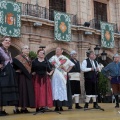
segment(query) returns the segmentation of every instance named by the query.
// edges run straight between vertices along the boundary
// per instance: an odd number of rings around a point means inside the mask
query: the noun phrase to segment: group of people
[[[13,110],[14,114],[25,113],[29,113],[28,109],[26,108],[36,108],[36,112],[38,112],[44,109],[44,107],[48,107],[50,108],[54,106],[55,106],[55,111],[63,111],[63,110],[62,106],[66,106],[72,109],[72,104],[71,85],[75,82],[69,81],[68,73],[71,71],[70,70],[74,72],[74,70],[80,74],[80,66],[78,61],[73,61],[73,62],[63,55],[62,54],[63,51],[61,47],[56,48],[56,54],[48,60],[46,59],[45,54],[45,50],[40,48],[37,52],[37,58],[31,61],[29,54],[30,48],[26,45],[22,46],[20,54],[13,58],[12,57],[9,48],[11,44],[11,38],[9,37],[4,37],[2,40],[2,45],[0,48],[0,116],[4,116],[9,114],[4,110],[3,111],[3,106],[15,106],[15,109]],[[80,81],[76,81],[75,86],[76,84],[79,88],[72,90],[73,98],[75,93],[77,97],[76,108],[76,109],[80,109],[79,103],[80,85]],[[71,53],[72,57],[73,53]]]
[[[79,104],[80,96],[81,92],[80,85],[80,72],[82,71],[84,72],[85,88],[86,97],[85,102],[84,109],[88,109],[89,102],[92,97],[93,101],[93,108],[97,109],[101,108],[99,107],[97,101],[97,94],[98,73],[100,70],[99,66],[96,60],[95,61],[96,57],[93,51],[87,52],[87,59],[84,60],[81,65],[77,59],[77,52],[74,50],[70,52],[71,59],[68,59],[66,56],[62,55],[63,49],[59,47],[56,48],[55,55],[48,60],[46,59],[45,54],[45,50],[40,48],[37,52],[37,58],[31,61],[29,54],[29,47],[25,44],[21,49],[21,54],[17,55],[16,57],[12,59],[11,54],[8,49],[11,45],[11,41],[10,37],[4,37],[2,40],[2,45],[0,48],[0,116],[3,116],[7,115],[6,111],[3,111],[3,106],[11,105],[15,107],[14,111],[13,109],[14,114],[25,113],[29,113],[28,108],[36,108],[36,113],[44,109],[44,107],[51,107],[55,106],[55,111],[63,111],[63,106],[69,107],[67,108],[72,110],[72,102],[74,98],[75,104],[75,109],[79,109],[83,108]],[[102,70],[103,74],[107,76],[111,81],[116,100],[116,107],[119,107],[118,98],[118,91],[120,91],[120,67],[119,62],[116,62],[116,56],[114,56],[114,62],[109,65]],[[116,67],[115,65],[118,63]],[[21,109],[18,108],[21,107]]]

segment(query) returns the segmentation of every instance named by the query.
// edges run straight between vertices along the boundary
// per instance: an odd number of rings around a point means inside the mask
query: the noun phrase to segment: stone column
[[[82,62],[86,57],[86,51],[88,50],[89,46],[89,44],[83,41],[83,34],[79,34],[80,38],[78,45],[78,57],[81,64]],[[80,79],[81,91],[80,102],[82,102],[83,103],[85,99],[85,93],[84,80],[83,72],[81,70],[81,81]]]

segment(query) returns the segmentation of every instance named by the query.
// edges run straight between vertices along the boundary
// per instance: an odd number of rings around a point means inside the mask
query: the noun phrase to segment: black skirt
[[[19,96],[19,101],[18,106],[21,107],[32,107],[30,108],[35,107],[35,101],[34,92],[33,83],[32,79],[28,79],[23,73],[16,73],[16,80],[18,84]]]
[[[86,95],[98,95],[98,82],[93,81],[89,80],[85,80],[85,89]]]
[[[15,79],[15,72],[11,64],[9,62],[5,67],[0,73],[0,106],[13,105],[17,105],[18,103],[18,99],[19,97],[18,92],[18,88],[17,83]]]
[[[74,80],[70,80],[71,89],[72,95],[77,94],[81,94],[80,83],[80,81]]]

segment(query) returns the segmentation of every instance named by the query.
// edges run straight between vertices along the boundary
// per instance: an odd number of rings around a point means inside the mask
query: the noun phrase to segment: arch
[[[46,55],[48,59],[54,55],[55,55],[55,51],[57,47],[61,47],[63,50],[63,55],[67,56],[69,59],[70,55],[69,56],[70,52],[71,51],[74,49],[75,49],[76,45],[75,47],[75,43],[73,46],[73,43],[71,47],[70,44],[66,43],[62,43],[56,42],[58,43],[52,43],[46,46],[45,51],[46,51]]]
[[[53,56],[55,55],[55,50],[54,50],[50,52],[46,55],[47,59],[49,59]],[[65,51],[63,51],[63,55],[64,55],[69,58],[70,58],[70,55]]]
[[[48,45],[47,45],[45,49],[46,53],[47,54],[53,51],[56,51],[54,50],[58,47],[61,47],[65,53],[66,52],[68,54],[71,52],[69,51],[76,50],[76,48],[75,50],[76,46],[75,43],[73,46],[73,43],[71,47],[70,44],[64,43],[52,43]]]

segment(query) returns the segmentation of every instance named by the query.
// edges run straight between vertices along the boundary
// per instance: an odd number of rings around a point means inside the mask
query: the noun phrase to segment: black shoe
[[[95,102],[94,102],[93,107],[95,109],[100,109],[102,107],[98,106],[99,105]]]
[[[72,106],[69,106],[68,109],[72,109]]]
[[[84,108],[84,109],[88,109],[88,103],[85,103]]]
[[[26,107],[25,109],[21,109],[21,113],[30,113],[27,109]]]
[[[5,116],[9,114],[4,111],[0,111],[0,116]]]
[[[55,110],[53,111],[60,111],[59,108],[60,107],[55,107]]]
[[[116,104],[115,108],[119,108],[119,104]]]
[[[13,110],[13,113],[16,114],[20,114],[21,112],[20,113],[19,109]]]
[[[60,107],[60,111],[63,111],[63,109],[64,108]]]
[[[36,108],[36,112],[40,111],[40,109],[38,108]]]
[[[74,108],[78,109],[82,109],[84,107],[78,106]]]

